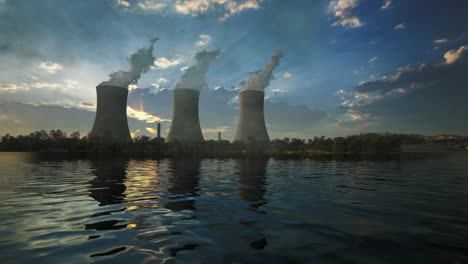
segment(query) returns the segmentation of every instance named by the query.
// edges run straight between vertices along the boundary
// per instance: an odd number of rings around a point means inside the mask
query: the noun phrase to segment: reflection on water
[[[286,160],[260,159],[228,160],[206,159],[182,159],[144,160],[111,158],[86,160],[64,160],[39,159],[28,153],[0,153],[0,258],[3,263],[29,263],[38,260],[42,263],[82,263],[93,262],[118,263],[279,263],[466,263],[468,259],[468,156],[463,154],[446,157],[412,160]]]
[[[195,200],[190,198],[197,195],[197,187],[199,179],[201,161],[197,159],[183,159],[177,160],[169,160],[169,168],[167,176],[170,183],[170,187],[167,190],[171,197],[169,202],[165,203],[165,207],[171,210],[177,211],[186,210],[195,210]]]
[[[126,171],[128,164],[128,160],[118,159],[102,159],[98,160],[92,160],[91,162],[95,178],[89,182],[90,186],[90,196],[97,201],[98,201],[100,206],[122,203],[125,197],[124,193],[126,189],[124,182],[126,178]]]

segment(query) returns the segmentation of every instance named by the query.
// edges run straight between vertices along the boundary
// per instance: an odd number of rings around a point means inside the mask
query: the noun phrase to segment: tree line
[[[152,138],[144,135],[134,138],[132,143],[123,146],[119,145],[105,145],[89,140],[88,136],[81,137],[80,132],[74,132],[68,135],[61,129],[47,131],[43,130],[33,132],[28,135],[13,136],[9,134],[0,137],[0,151],[62,151],[91,152],[96,151],[119,150],[134,152],[150,152],[161,153],[172,152],[237,153],[248,151],[266,150],[274,153],[295,152],[334,153],[395,153],[400,151],[403,144],[418,144],[425,143],[426,139],[422,135],[379,133],[370,133],[331,138],[327,137],[315,137],[311,139],[287,138],[273,140],[267,144],[252,140],[247,143],[237,142],[230,142],[226,140],[210,140],[197,144],[184,144],[177,142],[167,143],[161,138]]]

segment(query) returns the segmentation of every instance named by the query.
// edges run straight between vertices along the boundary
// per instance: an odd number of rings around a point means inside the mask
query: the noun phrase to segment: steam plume
[[[146,48],[142,48],[138,50],[134,53],[128,58],[130,65],[130,71],[120,71],[114,72],[109,75],[110,79],[107,81],[101,83],[100,85],[108,85],[117,86],[121,87],[126,88],[131,84],[136,84],[138,79],[141,77],[141,74],[147,72],[153,64],[155,59],[153,55],[154,44],[157,42],[158,38],[151,38],[150,41],[150,45]]]
[[[263,69],[256,73],[250,76],[249,77],[245,82],[242,90],[251,90],[264,91],[265,88],[269,85],[270,79],[271,79],[273,70],[279,65],[280,58],[284,57],[283,56],[283,52],[279,51],[272,56],[270,61],[268,65]]]
[[[203,88],[207,86],[207,84],[205,80],[205,76],[208,70],[210,63],[216,59],[220,52],[220,50],[215,50],[210,52],[204,51],[200,52],[195,55],[196,64],[185,71],[176,85],[175,89],[192,89],[200,91]]]

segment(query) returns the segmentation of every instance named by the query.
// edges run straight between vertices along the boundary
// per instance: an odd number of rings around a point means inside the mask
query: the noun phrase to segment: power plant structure
[[[254,90],[244,90],[239,93],[239,104],[240,110],[238,118],[237,127],[236,132],[234,137],[234,141],[241,141],[247,144],[249,141],[264,142],[268,142],[270,141],[268,133],[266,127],[264,116],[264,91]]]
[[[172,120],[167,138],[167,142],[194,143],[199,143],[204,141],[199,119],[199,110],[198,108],[200,92],[198,90],[181,88],[173,89],[173,113]]]
[[[96,87],[97,97],[97,106],[96,115],[93,127],[90,134],[90,139],[100,143],[111,144],[124,144],[132,142],[128,125],[126,109],[127,109],[127,104],[128,90],[122,87],[111,85],[101,84]]]

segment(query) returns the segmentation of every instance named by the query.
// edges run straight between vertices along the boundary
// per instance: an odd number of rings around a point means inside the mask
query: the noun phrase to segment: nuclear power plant
[[[200,125],[198,105],[200,92],[193,89],[173,89],[173,115],[172,120],[167,138],[168,143],[177,141],[183,143],[196,143],[203,142],[204,140]]]
[[[210,52],[205,51],[199,52],[195,55],[196,64],[193,66],[187,69],[181,77],[173,91],[173,113],[172,120],[167,138],[167,142],[194,143],[199,143],[204,141],[199,119],[199,109],[198,109],[200,90],[208,85],[205,80],[205,76],[212,61],[214,61],[221,51],[215,50]]]
[[[250,141],[263,142],[268,142],[270,141],[266,127],[264,116],[264,97],[265,95],[264,90],[269,84],[269,82],[272,77],[272,72],[279,64],[279,59],[283,56],[282,52],[278,52],[272,56],[270,61],[265,68],[251,75],[246,81],[243,88],[238,97],[239,101],[239,107],[240,111],[239,113],[236,132],[234,137],[234,141],[241,141],[246,143]]]
[[[90,139],[99,143],[112,144],[126,144],[132,141],[128,125],[126,109],[127,109],[128,86],[131,84],[136,84],[142,73],[147,72],[153,64],[155,59],[153,52],[154,45],[159,38],[151,38],[149,47],[139,49],[128,58],[130,65],[130,71],[120,71],[114,72],[109,75],[110,79],[100,84],[96,87],[97,97],[97,104],[96,115],[93,127],[90,134]]]
[[[131,138],[127,120],[127,112],[126,114],[128,90],[125,88],[109,85],[101,85],[96,86],[97,98],[97,107],[95,121],[89,138],[101,143],[114,143],[123,144],[131,142]]]
[[[239,106],[240,110],[238,118],[237,127],[234,139],[234,141],[241,141],[246,143],[250,140],[254,140],[258,142],[266,142],[270,141],[268,133],[266,127],[264,116],[264,92],[255,90],[246,90],[239,93]]]

